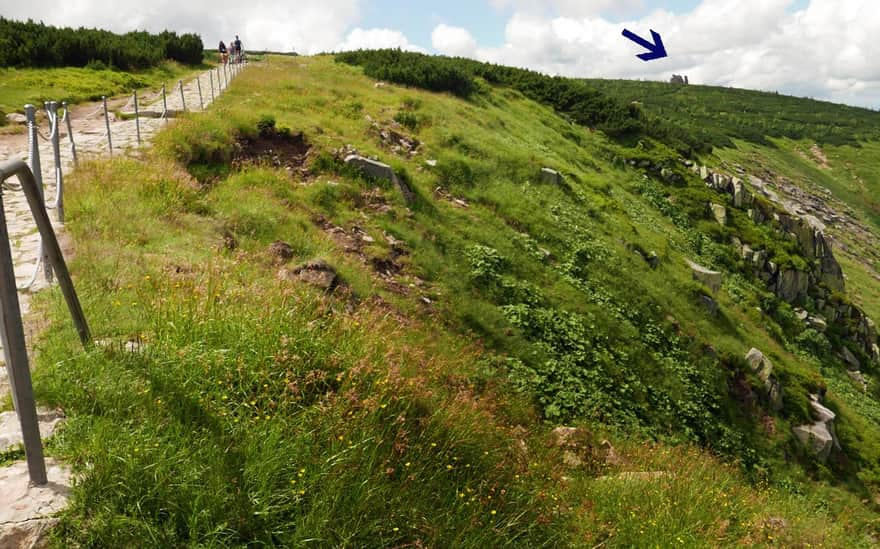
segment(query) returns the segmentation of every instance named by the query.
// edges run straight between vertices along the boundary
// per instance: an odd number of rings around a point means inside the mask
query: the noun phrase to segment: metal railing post
[[[41,196],[34,177],[27,166],[23,161],[17,159],[0,163],[0,183],[13,175],[17,175],[56,276],[81,342],[85,347],[91,343],[91,335],[56,236],[46,210],[43,206]],[[4,257],[1,250],[4,243],[8,246],[8,235],[4,238],[0,238],[0,257]],[[7,265],[0,259],[0,270],[7,267],[12,271],[12,264]],[[4,275],[0,272],[0,288],[5,287]],[[5,220],[0,221],[1,230],[5,233],[6,229]],[[10,279],[14,288],[14,273]],[[0,201],[2,201],[2,193],[0,193]],[[4,350],[10,348],[4,345]]]
[[[28,138],[28,157],[30,164],[30,168],[36,180],[39,187],[42,188],[42,172],[39,149],[39,142],[38,131],[35,118],[36,108],[30,104],[26,104],[24,108],[27,122]]]
[[[2,342],[8,376],[12,389],[13,403],[19,419],[30,480],[34,485],[44,485],[48,482],[39,429],[39,425],[34,398],[17,290],[5,213],[2,207],[2,190],[0,190],[0,309],[2,313],[0,320],[0,338]],[[31,174],[29,183],[36,190],[36,182]],[[26,183],[22,174],[18,173],[23,188]],[[26,166],[22,163],[22,167],[27,170]]]
[[[107,105],[106,96],[102,96],[104,114],[106,129],[108,144],[109,148],[109,152],[112,157],[113,154],[113,149],[109,117]]]
[[[78,161],[75,143],[74,140],[69,108],[66,102],[62,102],[62,106],[65,110],[64,119],[66,123],[67,129],[68,138],[70,146],[72,158],[73,158],[74,166],[78,166]]]
[[[167,111],[166,90],[166,86],[164,82],[162,85],[162,91],[161,89],[162,97],[163,111],[162,118],[163,118],[167,120]]]
[[[182,83],[182,79],[178,81],[179,87],[179,92],[181,97],[182,107],[182,111],[186,113],[186,106],[183,87]]]
[[[139,147],[142,143],[139,119],[139,108],[137,95],[137,91],[134,89],[133,96],[135,117],[136,135],[138,145]]]
[[[48,482],[39,429],[39,425],[34,398],[19,304],[5,214],[0,207],[0,307],[2,314],[0,321],[0,331],[8,376],[12,389],[14,407],[17,412],[22,433],[28,469],[31,482],[36,485],[44,485]]]
[[[60,223],[64,223],[63,192],[63,167],[61,162],[59,129],[57,109],[57,102],[53,101],[46,102],[46,108],[52,124],[51,140],[53,149],[55,178],[56,186],[57,218]],[[51,266],[45,265],[47,280],[51,282]]]
[[[209,81],[211,93],[211,102],[213,103],[215,100],[214,89],[213,74],[213,70],[209,70]]]
[[[197,81],[197,85],[199,100],[200,110],[204,110],[204,108],[202,92],[200,81],[200,75],[198,75],[196,81]]]
[[[42,486],[48,482],[26,346],[5,214],[2,202],[2,186],[0,186],[0,312],[0,332],[9,380],[11,385],[14,405],[21,427],[29,476],[32,484]],[[0,184],[14,174],[18,177],[53,267],[59,278],[59,284],[66,300],[82,342],[86,346],[91,340],[87,325],[59,246],[44,206],[41,193],[34,175],[22,160],[13,160],[0,164]]]

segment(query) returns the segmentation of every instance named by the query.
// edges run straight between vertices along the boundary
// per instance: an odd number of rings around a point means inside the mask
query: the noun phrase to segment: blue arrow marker
[[[624,37],[648,49],[649,53],[643,53],[636,56],[646,62],[668,56],[660,35],[656,32],[651,30],[652,37],[654,42],[652,43],[635,34],[627,29],[624,29],[622,33]]]

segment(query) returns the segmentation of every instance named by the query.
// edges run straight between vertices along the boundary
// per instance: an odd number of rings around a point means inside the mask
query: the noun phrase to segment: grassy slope
[[[135,89],[160,87],[162,83],[189,77],[199,71],[204,70],[209,66],[189,67],[170,61],[150,69],[136,72],[127,72],[115,70],[95,70],[73,67],[41,69],[27,68],[23,69],[7,68],[0,69],[0,112],[21,112],[26,103],[39,104],[47,100],[66,101],[70,104],[100,99],[102,95],[113,96],[131,91]]]
[[[142,354],[100,348],[81,353],[55,293],[40,297],[54,319],[39,344],[37,389],[42,400],[63,406],[70,418],[50,449],[85,475],[57,534],[61,545],[275,545],[398,546],[605,545],[610,546],[761,544],[855,546],[866,544],[876,515],[838,482],[828,469],[807,467],[819,482],[777,460],[790,448],[785,417],[767,434],[752,411],[741,411],[723,398],[728,375],[716,361],[689,362],[710,341],[719,355],[741,356],[753,345],[770,354],[793,393],[814,369],[764,331],[773,322],[755,312],[754,287],[733,277],[719,295],[721,320],[706,317],[682,259],[694,256],[690,236],[657,210],[640,172],[614,167],[613,146],[601,136],[569,124],[516,93],[500,90],[470,102],[391,86],[377,88],[355,70],[322,58],[272,59],[270,64],[247,70],[210,113],[181,123],[164,134],[150,163],[122,160],[86,166],[71,180],[68,226],[77,250],[72,269],[95,334],[121,342],[138,336],[147,344]],[[327,163],[304,185],[279,170],[249,169],[199,186],[172,158],[226,153],[236,132],[253,132],[260,114],[272,114],[280,125],[303,131],[317,151],[329,152],[347,143],[391,161],[412,179],[421,199],[409,214],[393,189],[377,188]],[[616,353],[612,362],[596,359],[604,378],[592,381],[589,367],[561,380],[563,395],[543,366],[564,359],[506,312],[511,296],[557,315],[547,333],[578,347],[585,345],[582,329],[599,336],[586,345]],[[281,281],[266,248],[277,238],[292,244],[298,262],[321,256],[337,267],[358,300],[322,296],[310,288]],[[392,292],[370,269],[314,224],[318,214],[347,229],[357,225],[374,239],[363,250],[368,257],[388,258],[385,232],[406,243],[401,282],[420,289]],[[564,467],[560,451],[549,447],[543,415],[579,422],[612,441],[623,460],[613,465],[588,459],[585,467]],[[689,443],[700,438],[688,430],[715,422],[734,422],[742,449],[754,452],[747,469],[728,466]],[[386,124],[402,110],[415,115],[423,151],[410,161],[383,149],[365,116]],[[828,393],[842,417],[840,438],[870,466],[877,425],[853,424],[846,384]],[[473,259],[490,247],[506,260],[497,286],[475,284]],[[599,478],[622,471],[665,471],[671,474],[650,482]],[[568,189],[538,184],[536,174],[545,165],[565,173]],[[635,244],[659,253],[662,265],[655,272],[629,250]],[[431,196],[437,184],[470,202],[467,210]],[[224,233],[239,240],[235,252],[222,248]],[[379,195],[391,209],[367,208]],[[222,166],[206,166],[197,173],[226,173]],[[437,158],[439,171],[425,169],[425,158]],[[701,401],[718,405],[714,411],[694,409]],[[652,418],[647,402],[665,403]]]

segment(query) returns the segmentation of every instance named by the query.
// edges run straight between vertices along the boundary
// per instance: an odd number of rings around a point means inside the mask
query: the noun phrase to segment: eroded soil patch
[[[251,165],[266,165],[276,168],[282,168],[291,173],[298,173],[302,175],[307,175],[308,171],[305,166],[311,146],[307,143],[302,133],[293,134],[283,130],[279,131],[274,128],[262,130],[256,138],[242,137],[237,141],[232,161],[232,169],[239,169]]]

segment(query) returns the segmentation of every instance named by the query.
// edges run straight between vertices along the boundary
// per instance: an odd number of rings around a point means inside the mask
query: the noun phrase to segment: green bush
[[[140,31],[135,31],[120,35],[105,30],[50,26],[30,20],[22,22],[0,17],[0,67],[54,67],[63,66],[86,67],[101,70],[110,67],[127,70],[148,68],[168,59],[187,64],[202,63],[204,46],[200,37],[194,34],[177,35],[173,32],[165,31],[158,35]]]

